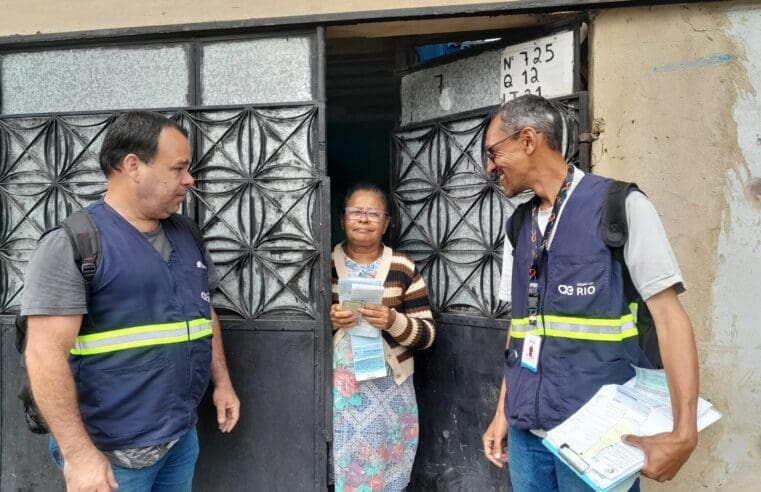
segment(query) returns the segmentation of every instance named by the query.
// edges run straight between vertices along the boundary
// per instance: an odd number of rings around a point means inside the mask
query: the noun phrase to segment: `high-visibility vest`
[[[141,447],[167,442],[180,437],[196,424],[198,404],[208,385],[210,374],[212,328],[206,259],[203,252],[192,235],[167,221],[162,221],[162,227],[174,249],[166,262],[144,235],[103,202],[99,201],[86,209],[95,222],[101,237],[100,263],[90,286],[88,309],[69,359],[75,380],[80,411],[86,428],[97,448],[107,450]]]
[[[512,304],[511,341],[505,353],[504,371],[507,388],[505,413],[511,426],[523,429],[551,429],[567,418],[591,398],[603,384],[622,384],[635,375],[632,365],[645,364],[638,342],[636,322],[624,292],[624,279],[621,264],[615,260],[599,232],[606,192],[609,179],[586,173],[569,197],[555,227],[551,244],[539,263],[538,276],[540,310],[535,328],[528,321],[528,280],[531,261],[531,214],[526,215],[514,254],[512,284]],[[536,333],[542,337],[538,370],[534,372],[521,365],[523,343],[527,333]]]

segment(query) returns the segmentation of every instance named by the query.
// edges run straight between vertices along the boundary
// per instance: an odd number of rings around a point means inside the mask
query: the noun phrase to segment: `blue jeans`
[[[183,436],[158,462],[151,466],[138,469],[130,469],[111,464],[118,486],[118,492],[191,492],[196,460],[199,452],[199,447],[197,434],[195,426]],[[50,452],[59,468],[63,469],[63,460],[55,442],[51,437],[50,442]]]
[[[514,492],[588,492],[592,489],[575,474],[573,470],[554,455],[542,444],[541,439],[528,431],[510,427],[508,433],[508,449],[510,478]],[[633,492],[639,492],[639,478],[628,491]]]

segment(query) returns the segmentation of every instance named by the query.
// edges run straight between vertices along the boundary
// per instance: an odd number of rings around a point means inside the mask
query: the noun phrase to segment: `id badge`
[[[533,372],[537,372],[538,368],[542,339],[540,336],[529,332],[525,337],[523,345],[521,360],[521,366],[526,368]]]

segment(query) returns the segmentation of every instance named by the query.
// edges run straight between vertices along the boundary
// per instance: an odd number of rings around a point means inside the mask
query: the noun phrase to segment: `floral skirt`
[[[350,336],[344,336],[334,350],[333,384],[334,412],[333,422],[334,428],[333,454],[336,492],[400,491],[408,485],[418,443],[418,410],[413,382],[411,376],[401,385],[395,384],[390,368],[386,377],[367,381],[357,382],[354,376]]]

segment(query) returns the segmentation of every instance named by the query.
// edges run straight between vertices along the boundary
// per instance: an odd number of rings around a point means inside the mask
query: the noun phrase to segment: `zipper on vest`
[[[187,394],[189,395],[192,389],[193,385],[193,372],[192,355],[192,351],[190,328],[189,321],[186,320],[186,325],[187,339],[189,343],[185,344],[184,343],[187,356],[188,377]],[[188,407],[188,413],[189,423],[192,419],[192,415],[193,409]]]
[[[546,343],[546,326],[544,316],[544,307],[547,291],[547,280],[548,276],[546,267],[548,262],[548,253],[545,251],[543,263],[542,267],[545,271],[544,280],[544,289],[540,298],[539,315],[541,316],[542,324],[542,349],[539,354],[538,369],[538,373],[539,379],[535,396],[535,415],[537,427],[539,429],[543,429],[541,422],[540,399],[540,393],[543,374],[543,365],[541,361],[543,355],[546,350],[545,341]]]

